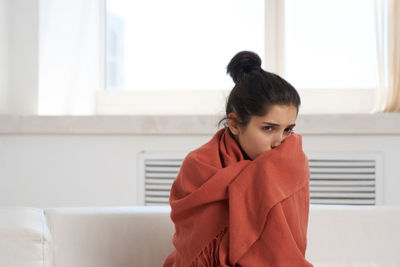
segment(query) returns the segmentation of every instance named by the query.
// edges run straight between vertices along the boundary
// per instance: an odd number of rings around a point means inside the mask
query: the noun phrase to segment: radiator
[[[360,153],[356,154],[342,153],[306,153],[309,160],[310,174],[310,204],[355,205],[383,205],[383,190],[382,155],[378,153]],[[176,177],[183,160],[188,152],[160,152],[144,151],[139,154],[138,159],[138,201],[139,205],[169,205],[169,197],[171,185]]]

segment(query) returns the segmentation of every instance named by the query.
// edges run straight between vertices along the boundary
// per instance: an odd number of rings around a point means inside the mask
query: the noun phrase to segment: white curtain
[[[95,93],[100,87],[100,20],[101,0],[40,0],[39,29],[39,115],[87,115],[95,113]]]
[[[377,47],[379,82],[379,86],[376,92],[376,100],[374,108],[372,112],[400,112],[400,0],[375,0],[375,15],[377,42]]]

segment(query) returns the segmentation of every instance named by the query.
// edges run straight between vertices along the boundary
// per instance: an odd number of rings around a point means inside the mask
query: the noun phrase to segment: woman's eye
[[[271,126],[264,126],[263,129],[265,131],[271,131],[273,127]],[[284,130],[288,133],[290,133],[295,129],[292,128],[288,128]]]

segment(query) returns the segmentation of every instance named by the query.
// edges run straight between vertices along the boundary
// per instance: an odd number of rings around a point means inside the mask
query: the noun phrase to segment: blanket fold
[[[277,148],[264,153],[252,161],[244,159],[241,149],[227,129],[220,129],[209,142],[188,154],[184,160],[177,177],[172,185],[170,194],[171,218],[175,224],[175,233],[173,237],[174,250],[165,261],[163,267],[176,266],[252,266],[274,267],[287,266],[314,266],[305,259],[309,203],[309,170],[308,161],[302,149],[302,135],[296,134],[287,137]]]

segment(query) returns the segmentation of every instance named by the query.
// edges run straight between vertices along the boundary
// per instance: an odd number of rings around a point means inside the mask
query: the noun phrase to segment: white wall
[[[136,205],[136,170],[137,154],[142,150],[155,150],[159,151],[172,150],[186,150],[194,148],[209,138],[204,136],[159,136],[113,136],[89,135],[85,136],[69,135],[0,135],[0,206],[24,205],[41,207],[60,206],[111,205]]]
[[[0,113],[6,113],[8,108],[6,98],[7,100],[8,68],[8,11],[8,0],[0,0]]]
[[[100,135],[4,134],[0,137],[0,206],[13,206],[18,205],[42,207],[71,206],[94,206],[133,205],[137,204],[137,186],[136,173],[137,155],[141,150],[158,151],[188,151],[197,147],[209,140],[212,135],[111,135]],[[400,148],[400,135],[303,135],[303,145],[306,153],[325,152],[329,151],[357,153],[362,152],[383,152],[384,164],[384,204],[400,205],[400,174],[399,170]]]

